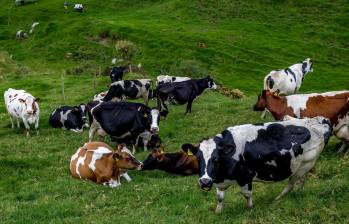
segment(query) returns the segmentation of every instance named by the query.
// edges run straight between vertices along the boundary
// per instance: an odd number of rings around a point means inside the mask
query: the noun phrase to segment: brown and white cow
[[[161,146],[153,150],[143,162],[143,170],[152,170],[156,169],[163,170],[167,172],[176,174],[185,175],[193,175],[199,173],[199,168],[197,159],[190,151],[186,150],[186,151],[182,150],[178,152],[170,153],[164,153],[163,146]]]
[[[124,174],[126,179],[129,181],[131,180],[127,174],[125,176],[124,171],[126,169],[134,169],[141,170],[143,165],[140,161],[138,161],[126,147],[124,144],[119,145],[116,151],[115,151],[108,145],[102,142],[90,142],[84,144],[84,146],[80,147],[72,157],[71,156],[70,169],[71,173],[74,178],[91,180],[99,184],[107,185],[111,187],[117,187],[121,184],[120,177]]]
[[[329,119],[333,127],[333,134],[344,143],[340,146],[339,152],[344,151],[349,142],[349,91],[336,91],[323,93],[301,94],[297,94],[286,96],[277,96],[268,90],[264,90],[261,95],[259,95],[257,103],[253,106],[255,111],[263,111],[264,109],[268,109],[276,120],[282,120],[287,115],[293,117],[300,118],[322,116]]]
[[[39,99],[34,97],[29,93],[23,90],[18,90],[10,88],[4,93],[4,99],[6,108],[11,120],[12,128],[14,128],[14,124],[13,119],[17,120],[17,127],[20,127],[20,119],[23,122],[26,129],[27,137],[29,134],[30,125],[34,123],[34,125],[38,135],[39,131],[38,132],[39,125],[39,114],[40,112],[38,103]]]

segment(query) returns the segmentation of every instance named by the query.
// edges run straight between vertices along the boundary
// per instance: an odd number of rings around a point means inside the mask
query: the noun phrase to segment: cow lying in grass
[[[125,178],[129,181],[131,180],[127,174],[128,173],[124,173],[124,169],[133,169],[142,170],[142,163],[138,161],[126,147],[126,146],[122,144],[118,146],[117,150],[115,151],[108,145],[102,142],[89,142],[77,150],[75,154],[71,157],[70,168],[71,175],[75,178],[81,179],[85,179],[90,180],[99,184],[107,185],[111,187],[117,187],[121,184],[120,179],[121,175],[125,175]]]
[[[86,113],[86,107],[83,103],[78,106],[62,106],[54,110],[50,116],[49,121],[49,123],[52,127],[57,128],[62,128],[75,132],[82,132],[84,127],[89,127],[87,120]]]
[[[143,162],[143,170],[152,170],[156,169],[163,170],[167,172],[176,174],[185,175],[193,175],[199,173],[199,169],[197,159],[188,149],[183,150],[178,152],[170,153],[165,153],[163,150],[163,146],[161,146],[153,150]]]
[[[252,196],[252,181],[268,181],[272,182],[284,180],[288,178],[288,184],[276,199],[280,198],[292,190],[297,181],[301,181],[303,186],[307,174],[314,166],[316,161],[329,139],[332,129],[329,120],[322,117],[306,119],[293,119],[285,121],[260,124],[255,125],[251,124],[241,125],[228,128],[213,138],[202,140],[199,145],[186,144],[182,146],[185,149],[190,149],[196,156],[198,160],[200,172],[199,185],[204,190],[210,190],[214,184],[217,189],[217,193],[218,203],[216,208],[216,212],[221,212],[223,208],[224,191],[236,182],[241,188],[242,195],[247,199],[247,207],[253,207]]]
[[[302,94],[296,94],[288,96],[277,96],[268,90],[264,90],[261,95],[259,95],[257,103],[253,106],[255,111],[261,111],[268,109],[276,120],[281,120],[287,115],[298,118],[322,116],[328,118],[333,126],[333,134],[344,143],[340,146],[339,152],[343,152],[349,143],[349,91],[338,91],[322,93]]]

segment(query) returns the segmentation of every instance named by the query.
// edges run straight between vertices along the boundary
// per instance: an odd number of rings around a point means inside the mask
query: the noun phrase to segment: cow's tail
[[[273,89],[275,83],[272,77],[270,76],[268,76],[265,81],[264,86],[264,90],[269,90]]]

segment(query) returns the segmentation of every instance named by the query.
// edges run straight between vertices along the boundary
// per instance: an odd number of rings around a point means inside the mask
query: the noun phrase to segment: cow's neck
[[[206,82],[205,84],[205,79],[200,79],[196,81],[197,85],[196,92],[197,90],[197,95],[200,95],[207,87]]]
[[[283,97],[267,96],[266,101],[267,106],[266,107],[271,113],[275,119],[280,120],[286,115],[287,105],[286,99],[287,98]],[[287,114],[287,115],[291,115],[292,114]]]

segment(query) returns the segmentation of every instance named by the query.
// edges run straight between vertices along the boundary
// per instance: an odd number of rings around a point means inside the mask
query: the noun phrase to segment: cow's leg
[[[12,117],[13,116],[10,116],[11,126],[12,130],[14,127],[14,123]],[[18,125],[18,121],[17,119],[17,123]]]
[[[16,119],[17,124],[17,128],[20,128],[20,121],[17,117]]]
[[[29,129],[30,131],[30,127],[27,121],[25,120],[27,119],[22,118],[24,119],[22,119],[26,130],[26,134],[28,138],[30,136]]]
[[[299,182],[299,187],[303,192],[305,184],[306,177],[307,179],[307,174],[304,175],[304,176],[300,178],[298,182]]]
[[[120,181],[119,181],[116,179],[117,180],[111,179],[108,181],[109,186],[112,188],[113,188],[117,187],[121,185]]]
[[[187,108],[186,109],[186,113],[184,114],[191,113],[192,105],[192,101],[188,101]]]
[[[143,94],[143,97],[145,105],[149,106],[148,105],[149,97],[149,90],[147,91]]]
[[[288,184],[283,190],[275,199],[276,200],[278,200],[290,192],[293,188],[295,184],[299,178],[298,176],[294,176],[290,177],[290,178],[288,182]]]
[[[349,145],[349,141],[343,141],[342,144],[338,150],[337,153],[343,153],[348,145]]]
[[[215,211],[217,213],[221,213],[224,207],[224,192],[225,194],[224,190],[217,188],[216,191],[217,201],[217,205]]]
[[[247,201],[247,205],[249,208],[253,208],[254,204],[253,206],[252,193],[252,183],[249,183],[241,187],[241,192]]]
[[[98,128],[98,126],[95,121],[93,121],[90,127],[89,132],[89,141],[90,143],[93,139],[94,135]]]
[[[125,178],[127,182],[131,182],[132,179],[131,178],[126,171],[125,174],[124,172],[121,176]]]
[[[265,108],[261,115],[261,119],[264,119],[267,113],[268,112],[270,112],[266,109]]]
[[[39,135],[39,118],[38,118],[35,123],[36,134]]]

